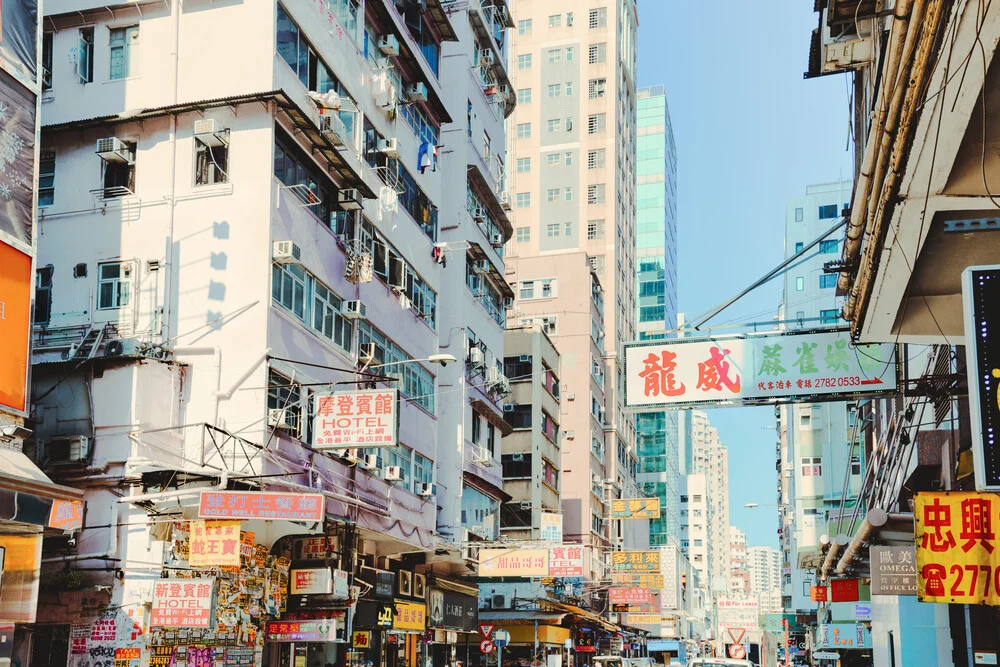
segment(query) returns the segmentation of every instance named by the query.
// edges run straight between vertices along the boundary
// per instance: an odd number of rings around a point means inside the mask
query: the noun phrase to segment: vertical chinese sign
[[[174,579],[157,581],[155,585],[150,620],[151,627],[211,628],[212,622],[215,578],[199,578],[197,579]]]
[[[1000,546],[997,542],[997,526],[1000,520],[1000,495],[968,492],[937,492],[933,493],[918,493],[914,500],[917,584],[918,600],[927,602],[1000,605]]]
[[[314,397],[313,446],[317,449],[329,449],[393,447],[397,444],[397,389],[380,389],[374,390],[342,392],[318,395]]]
[[[966,333],[970,418],[973,444],[972,448],[976,489],[983,491],[1000,491],[1000,384],[1000,320],[997,316],[997,304],[1000,300],[1000,266],[986,267],[971,267],[963,273],[964,322]]]
[[[895,348],[891,343],[853,347],[848,330],[838,331],[799,332],[706,339],[684,339],[633,344],[625,347],[626,406],[635,410],[657,406],[687,407],[703,405],[742,405],[808,399],[812,402],[819,400],[842,400],[847,397],[868,395],[896,389],[898,379]]]

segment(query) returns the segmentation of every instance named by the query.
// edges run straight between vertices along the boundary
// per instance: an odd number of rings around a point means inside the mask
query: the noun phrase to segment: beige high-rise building
[[[605,548],[638,548],[649,539],[646,530],[630,530],[622,537],[619,521],[611,534],[607,501],[636,494],[635,419],[623,410],[622,345],[635,339],[636,171],[636,47],[637,13],[635,0],[580,3],[576,0],[518,0],[510,4],[516,27],[510,70],[519,103],[509,121],[508,187],[513,207],[515,234],[506,251],[507,280],[515,284],[516,299],[507,319],[512,324],[540,323],[553,340],[562,358],[564,394],[560,418],[563,469],[561,494],[566,539]]]

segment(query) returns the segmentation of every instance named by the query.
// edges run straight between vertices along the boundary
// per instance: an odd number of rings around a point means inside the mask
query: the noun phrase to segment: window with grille
[[[603,239],[605,235],[605,220],[590,220],[588,223],[588,240],[594,240]]]
[[[302,411],[301,396],[301,385],[284,376],[270,369],[268,376],[267,405],[268,410],[283,410],[283,418],[279,420],[275,419],[273,423],[283,423],[287,426],[282,427],[292,434],[299,434],[300,428]]]
[[[821,457],[802,457],[800,463],[801,476],[806,477],[822,477],[822,461]]]
[[[606,43],[601,43],[597,44],[590,44],[588,50],[588,64],[598,64],[606,62],[606,50],[607,46]]]
[[[588,25],[590,29],[594,29],[608,26],[607,25],[607,8],[605,7],[590,9],[589,16]]]
[[[606,131],[606,114],[602,113],[600,114],[593,114],[588,117],[588,134],[598,134]]]
[[[606,149],[602,149],[588,150],[588,169],[595,169],[604,168],[606,165]]]
[[[589,259],[592,269],[595,273],[599,275],[603,275],[605,268],[605,258],[602,254],[598,256],[590,256]]]
[[[588,204],[592,205],[605,203],[605,184],[592,184],[588,186]]]
[[[588,85],[588,95],[589,99],[593,99],[604,98],[606,94],[606,88],[607,82],[606,78],[590,79]]]

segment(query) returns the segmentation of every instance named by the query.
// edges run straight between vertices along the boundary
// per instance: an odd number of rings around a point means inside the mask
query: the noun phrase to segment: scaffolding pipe
[[[849,539],[846,534],[840,533],[832,540],[821,570],[821,579],[825,581],[828,577],[828,575],[833,568],[838,554],[848,545]]]
[[[868,511],[865,517],[836,567],[836,573],[841,576],[846,572],[855,557],[869,541],[873,533],[877,533],[879,529],[887,523],[889,516],[887,512],[880,508],[875,508]]]

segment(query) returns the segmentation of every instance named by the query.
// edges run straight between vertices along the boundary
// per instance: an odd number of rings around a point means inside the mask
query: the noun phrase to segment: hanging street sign
[[[975,485],[979,491],[1000,491],[1000,389],[1000,319],[997,315],[996,305],[1000,300],[1000,265],[971,267],[962,273],[963,285],[964,321],[966,335],[968,386]]]
[[[917,584],[916,553],[915,546],[880,546],[872,545],[870,549],[871,587],[871,595],[918,595]]]
[[[617,520],[656,519],[660,517],[660,497],[654,497],[652,498],[637,498],[613,500],[611,503],[611,520]]]
[[[897,390],[898,383],[897,359],[894,344],[852,345],[849,329],[756,334],[723,337],[683,338],[628,344],[625,348],[625,405],[631,409],[648,409],[652,407],[684,408],[702,406],[720,407],[803,401],[839,401]]]
[[[396,388],[371,390],[338,392],[331,394],[319,394],[314,397],[313,447],[320,450],[354,448],[393,447],[397,444],[398,401]]]

